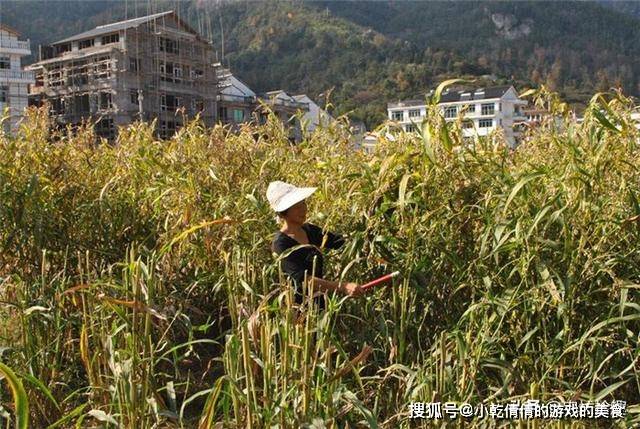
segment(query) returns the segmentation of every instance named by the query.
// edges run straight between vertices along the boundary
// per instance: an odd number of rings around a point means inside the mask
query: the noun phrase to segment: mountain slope
[[[319,4],[337,15],[349,20],[372,28],[388,36],[410,41],[419,50],[435,46],[455,52],[467,61],[487,68],[493,73],[503,76],[512,76],[517,80],[534,83],[547,83],[556,88],[574,92],[581,88],[590,91],[597,88],[605,89],[614,84],[624,87],[630,93],[637,94],[640,90],[637,74],[640,69],[640,47],[637,42],[640,38],[640,21],[608,9],[596,3],[577,2],[395,2],[380,4],[366,2],[328,2]]]

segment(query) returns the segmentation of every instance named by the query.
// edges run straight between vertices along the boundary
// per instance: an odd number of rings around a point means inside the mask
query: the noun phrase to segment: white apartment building
[[[28,41],[19,40],[19,33],[4,24],[0,24],[0,116],[4,114],[5,108],[9,109],[9,120],[4,123],[5,131],[15,130],[16,126],[28,104],[28,85],[34,83],[34,76],[32,72],[22,71],[21,61],[21,57],[31,55],[30,42]]]
[[[513,86],[498,86],[466,91],[446,91],[442,93],[439,105],[442,109],[445,119],[452,121],[463,115],[463,137],[486,136],[498,129],[502,130],[510,146],[515,148],[519,134],[513,127],[518,124],[527,121],[522,109],[527,105],[527,101],[519,99],[516,91]],[[422,99],[406,100],[388,104],[388,117],[399,124],[406,131],[415,131],[426,115],[426,97]]]

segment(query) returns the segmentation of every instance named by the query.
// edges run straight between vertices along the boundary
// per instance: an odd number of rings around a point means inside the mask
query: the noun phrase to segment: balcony
[[[276,106],[281,106],[288,107],[296,109],[300,109],[309,110],[309,103],[285,100],[280,98],[264,99],[264,101],[268,104]]]
[[[31,71],[26,71],[14,70],[2,69],[0,72],[0,82],[25,83],[30,84],[35,82],[34,73]]]
[[[234,103],[251,104],[255,103],[256,101],[255,97],[249,96],[245,96],[226,94],[217,94],[217,101],[225,101]]]
[[[519,110],[515,110],[513,114],[513,120],[516,121],[523,120],[521,121],[527,120],[527,117],[524,112],[523,112]]]
[[[0,38],[0,50],[4,53],[9,53],[27,55],[31,55],[30,41],[24,41],[8,39],[4,38]]]

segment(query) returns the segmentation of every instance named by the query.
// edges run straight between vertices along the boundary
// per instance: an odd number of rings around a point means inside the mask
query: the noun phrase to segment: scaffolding
[[[180,20],[176,13],[162,13],[147,20],[134,18],[135,25],[120,25],[117,30],[108,31],[109,25],[105,26],[105,34],[93,34],[94,39],[80,39],[65,43],[71,45],[70,51],[61,52],[58,56],[36,63],[33,67],[37,74],[38,84],[34,85],[32,95],[51,101],[52,112],[61,123],[74,123],[89,118],[100,123],[99,134],[110,139],[115,138],[115,127],[137,120],[151,121],[157,120],[157,136],[163,138],[168,138],[182,126],[185,119],[198,115],[208,125],[213,125],[216,117],[216,97],[218,90],[219,67],[213,61],[214,55],[211,43],[203,39]]]

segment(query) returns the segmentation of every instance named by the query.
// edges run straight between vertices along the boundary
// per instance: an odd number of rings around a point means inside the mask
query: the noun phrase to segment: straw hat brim
[[[315,187],[307,187],[305,188],[297,188],[291,191],[286,194],[275,203],[271,208],[276,212],[283,212],[297,203],[306,199],[314,193],[318,189]]]

